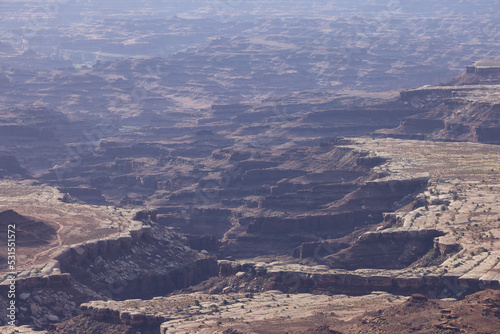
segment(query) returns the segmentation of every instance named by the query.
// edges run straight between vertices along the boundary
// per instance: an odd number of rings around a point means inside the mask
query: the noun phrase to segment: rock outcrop
[[[234,261],[219,261],[219,276],[223,287],[227,287],[227,291],[260,291],[267,289],[278,289],[287,293],[308,292],[338,294],[365,294],[374,291],[385,291],[398,294],[424,293],[429,296],[442,298],[449,297],[457,298],[481,289],[499,289],[500,281],[484,280],[483,276],[489,272],[494,273],[496,269],[484,266],[467,274],[467,270],[460,272],[447,272],[436,267],[417,270],[388,270],[366,269],[349,270],[331,269],[324,265],[308,266],[293,264],[288,265],[275,263],[235,262]],[[261,282],[266,282],[266,288],[257,286],[257,290],[249,283],[256,278]],[[483,259],[477,258],[473,265],[481,264]],[[430,273],[433,269],[436,272]]]
[[[104,239],[94,240],[61,248],[53,255],[53,259],[43,266],[26,272],[17,273],[17,277],[4,276],[0,285],[0,292],[6,296],[11,284],[10,280],[15,280],[16,287],[28,297],[20,300],[19,307],[26,310],[18,318],[19,323],[32,325],[36,328],[45,328],[51,323],[67,319],[78,314],[77,303],[95,299],[116,299],[153,297],[171,292],[177,289],[188,287],[217,274],[218,268],[214,258],[196,252],[188,247],[188,241],[174,233],[154,224],[148,219],[149,224],[143,223],[125,233],[117,234]],[[54,298],[41,296],[55,293],[60,299],[58,308],[54,308],[48,304],[54,302]],[[49,317],[45,310],[52,312],[53,318]],[[70,298],[70,294],[77,294],[78,298]]]
[[[417,89],[401,92],[401,99],[404,103],[413,105],[419,108],[423,108],[422,112],[402,119],[401,123],[396,129],[375,131],[379,135],[386,135],[397,138],[466,141],[474,141],[493,144],[500,144],[498,120],[500,116],[500,102],[497,94],[500,82],[500,66],[498,61],[479,61],[467,67],[466,72],[446,85],[440,86],[427,86]]]
[[[360,236],[358,241],[351,246],[338,252],[327,256],[324,260],[327,265],[331,268],[340,268],[350,270],[365,268],[390,269],[400,269],[405,268],[420,258],[434,248],[434,239],[445,234],[436,230],[389,230],[378,232],[368,232]],[[442,253],[442,246],[440,249]]]

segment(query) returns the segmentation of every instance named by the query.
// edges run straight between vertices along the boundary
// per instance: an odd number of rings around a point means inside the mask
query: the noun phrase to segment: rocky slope
[[[98,333],[96,323],[106,326],[111,334],[120,329],[127,333],[132,333],[136,328],[147,334],[156,327],[151,320],[163,317],[169,318],[161,326],[161,333],[183,333],[187,332],[208,333],[298,333],[304,334],[343,333],[437,333],[494,333],[499,326],[498,311],[500,298],[498,291],[489,290],[472,295],[459,302],[448,300],[431,300],[417,294],[410,297],[402,297],[379,292],[361,297],[349,297],[344,295],[328,296],[301,294],[286,295],[278,291],[270,291],[258,295],[228,294],[223,295],[211,294],[184,295],[160,298],[146,304],[139,301],[131,301],[115,303],[92,302],[84,305],[84,316],[55,326],[49,333],[67,333],[84,325],[93,326],[89,333]],[[90,322],[91,317],[102,319],[120,319],[121,325],[103,322]],[[153,312],[168,309],[161,314]]]
[[[32,217],[27,218],[10,209],[0,213],[0,225],[6,228],[8,224],[16,224],[16,266],[3,269],[0,286],[0,303],[6,308],[9,301],[7,297],[11,280],[15,280],[17,295],[18,323],[32,326],[37,329],[47,328],[49,324],[78,315],[80,303],[94,299],[120,299],[136,297],[153,297],[195,284],[217,273],[217,264],[214,259],[191,249],[187,239],[153,222],[154,214],[137,215],[138,222],[124,216],[117,209],[62,202],[62,194],[53,188],[36,186],[9,181],[2,181],[2,207],[11,207]],[[6,246],[1,255],[7,265]],[[5,325],[6,316],[0,322]]]
[[[435,105],[431,110],[404,118],[397,129],[377,131],[381,134],[388,134],[394,137],[419,139],[440,140],[478,141],[483,143],[500,144],[499,132],[499,103],[500,61],[479,61],[468,67],[466,72],[447,85],[439,86],[427,86],[419,89],[402,92],[401,97],[404,102],[416,105]]]

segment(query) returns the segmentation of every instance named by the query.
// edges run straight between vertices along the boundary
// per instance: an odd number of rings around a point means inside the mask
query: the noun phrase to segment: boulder
[[[70,250],[71,254],[71,258],[73,262],[73,263],[78,264],[84,261],[87,257],[88,253],[87,249],[84,245],[80,244],[75,245],[71,246]]]

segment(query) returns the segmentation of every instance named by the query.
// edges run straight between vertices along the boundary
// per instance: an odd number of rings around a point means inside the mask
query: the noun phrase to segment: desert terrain
[[[500,333],[500,72],[497,1],[415,1],[313,2],[215,1],[205,3],[150,1],[105,2],[60,0],[52,2],[11,1],[0,4],[0,10],[7,18],[0,23],[0,304],[0,333],[420,333]],[[15,225],[15,264],[10,264],[9,231]],[[16,326],[10,326],[7,308],[14,299]]]

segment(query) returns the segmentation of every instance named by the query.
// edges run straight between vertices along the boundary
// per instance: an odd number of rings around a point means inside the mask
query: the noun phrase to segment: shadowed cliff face
[[[0,177],[11,176],[18,176],[27,177],[28,175],[26,170],[21,166],[19,162],[16,158],[15,156],[0,156]]]
[[[6,232],[9,225],[15,225],[16,235],[16,244],[20,247],[36,247],[49,244],[55,241],[56,237],[56,231],[53,226],[44,222],[37,221],[21,215],[12,210],[8,210],[0,213],[0,227]],[[0,244],[7,246],[7,238],[4,240],[0,241]],[[3,266],[8,265],[4,261]]]

